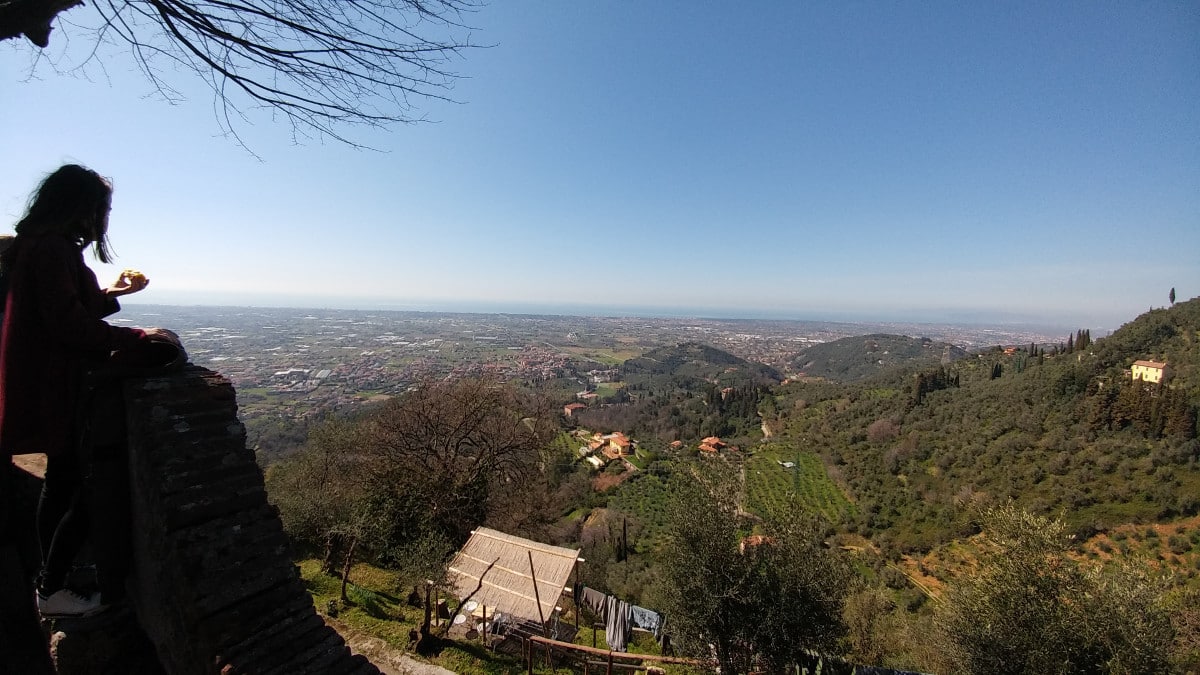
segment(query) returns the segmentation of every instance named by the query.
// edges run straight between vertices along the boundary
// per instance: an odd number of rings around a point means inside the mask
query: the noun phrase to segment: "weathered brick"
[[[216,673],[379,673],[364,658],[350,655],[342,639],[320,619],[296,573],[277,512],[267,501],[261,470],[245,444],[245,427],[237,420],[235,392],[230,384],[216,373],[192,366],[180,374],[127,382],[126,390],[139,574],[138,608],[156,645],[169,672],[205,674]]]

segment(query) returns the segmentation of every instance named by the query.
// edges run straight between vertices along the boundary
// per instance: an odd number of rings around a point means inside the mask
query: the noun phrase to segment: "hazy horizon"
[[[899,324],[1010,328],[1019,327],[1066,335],[1080,328],[1091,329],[1099,338],[1134,319],[1136,315],[1108,323],[1054,319],[1028,314],[964,310],[821,311],[771,310],[757,308],[703,307],[668,307],[610,304],[606,305],[524,302],[383,300],[346,298],[315,298],[259,295],[170,293],[164,298],[129,296],[122,301],[126,308],[162,306],[169,307],[255,308],[274,309],[379,311],[480,314],[548,315],[582,317],[605,317],[785,321],[857,324]]]

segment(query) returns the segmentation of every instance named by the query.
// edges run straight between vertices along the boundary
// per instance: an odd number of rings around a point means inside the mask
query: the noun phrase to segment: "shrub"
[[[1168,539],[1168,546],[1171,552],[1177,555],[1181,555],[1187,552],[1191,549],[1191,544],[1188,539],[1180,535],[1176,534],[1177,535],[1171,535]]]
[[[1123,563],[1100,572],[1070,556],[1071,541],[1062,522],[1034,515],[1009,504],[983,510],[984,530],[996,548],[982,557],[976,574],[953,583],[936,612],[939,639],[957,672],[988,673],[1038,672],[1043,673],[1093,672],[1166,673],[1174,634],[1165,603],[1166,583],[1159,573],[1145,566]]]
[[[894,439],[899,435],[899,426],[891,419],[884,418],[877,420],[868,426],[867,433],[867,439],[873,443],[884,443]]]

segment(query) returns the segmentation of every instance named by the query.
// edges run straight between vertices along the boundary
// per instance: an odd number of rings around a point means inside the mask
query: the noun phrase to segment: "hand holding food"
[[[137,292],[145,288],[148,284],[149,280],[142,272],[131,269],[127,269],[122,271],[117,281],[105,291],[111,296],[119,296]]]

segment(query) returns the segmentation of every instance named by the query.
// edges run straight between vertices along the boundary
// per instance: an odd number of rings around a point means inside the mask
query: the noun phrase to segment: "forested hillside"
[[[796,355],[792,363],[796,371],[806,376],[824,378],[841,382],[854,382],[863,380],[898,367],[947,364],[967,357],[967,352],[960,347],[928,339],[886,334],[873,334],[845,338],[808,347]]]
[[[783,380],[783,376],[768,366],[743,359],[717,348],[697,343],[683,343],[652,350],[640,357],[627,360],[620,369],[625,386],[617,401],[577,412],[576,417],[582,425],[596,428],[624,431],[666,443],[676,440],[694,440],[709,436],[731,437],[743,441],[761,434],[758,409],[771,395],[771,388]]]
[[[1108,337],[1054,355],[1024,347],[1010,354],[995,349],[945,367],[892,372],[856,385],[790,384],[780,389],[773,423],[786,437],[821,454],[863,513],[859,529],[901,550],[921,550],[969,531],[963,507],[975,501],[1013,499],[1037,513],[1064,513],[1069,524],[1083,532],[1131,521],[1141,522],[1196,514],[1200,506],[1200,444],[1196,439],[1200,314],[1200,299],[1141,315]],[[1169,380],[1159,386],[1130,381],[1129,366],[1141,358],[1167,361]]]
[[[745,360],[727,352],[708,345],[691,342],[652,350],[639,357],[627,360],[622,364],[621,371],[625,380],[649,390],[660,389],[671,385],[681,388],[695,388],[706,383],[721,387],[776,384],[784,379],[780,373],[766,365]]]

